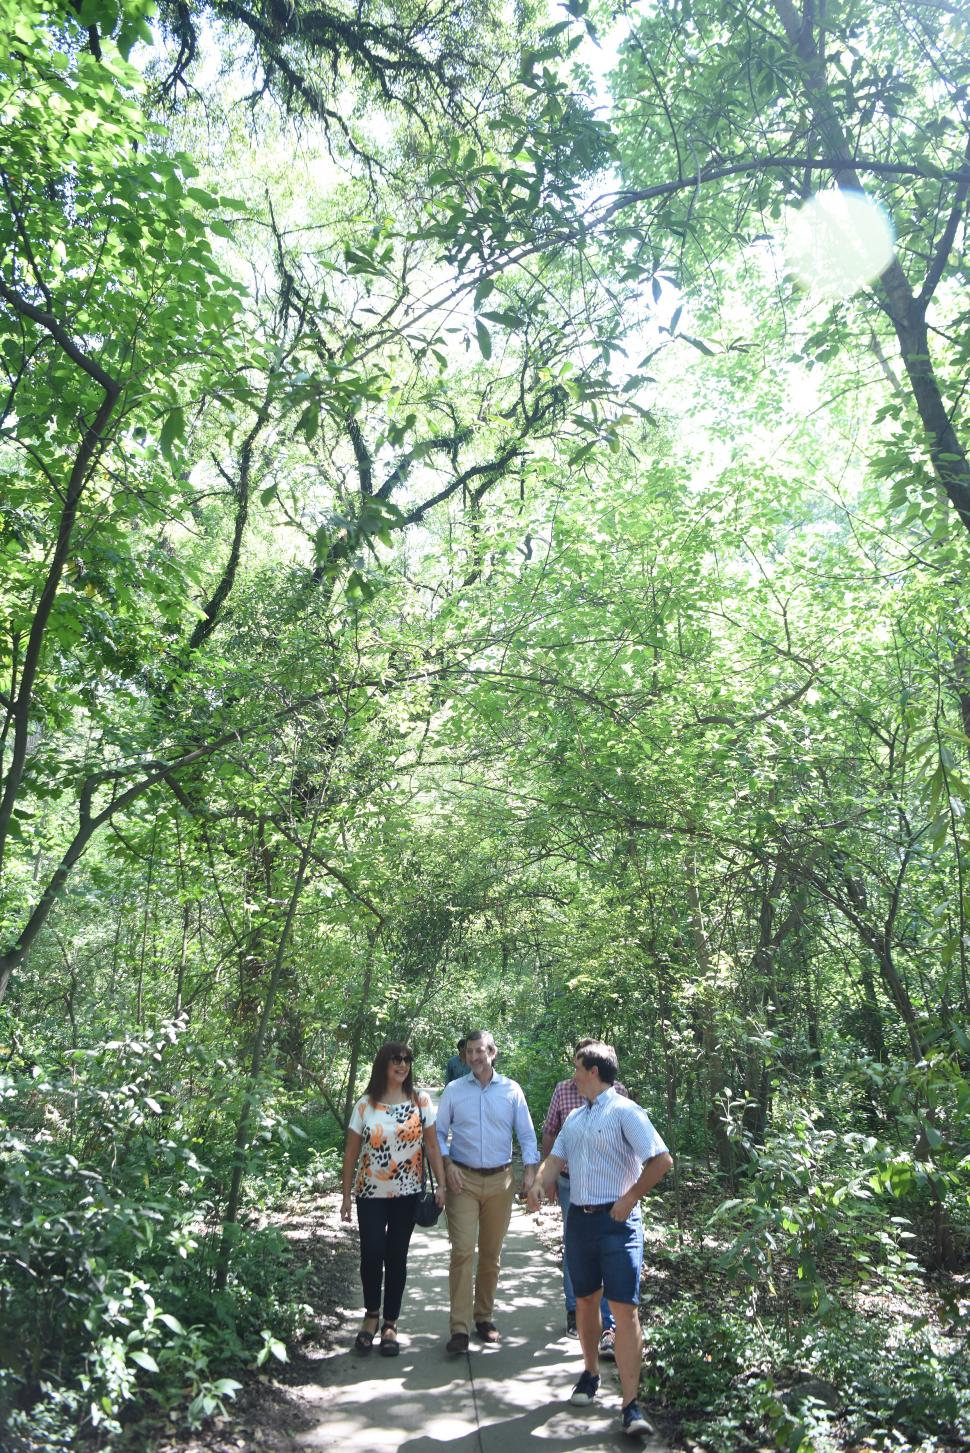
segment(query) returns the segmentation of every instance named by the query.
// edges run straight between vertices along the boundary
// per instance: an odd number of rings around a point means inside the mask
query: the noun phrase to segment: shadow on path
[[[322,1453],[437,1453],[445,1446],[457,1453],[519,1453],[523,1449],[613,1453],[620,1447],[646,1447],[656,1453],[667,1445],[624,1438],[619,1427],[619,1385],[612,1365],[603,1367],[600,1397],[592,1408],[573,1408],[566,1400],[582,1366],[578,1343],[564,1335],[560,1270],[539,1244],[532,1221],[517,1204],[505,1245],[495,1318],[504,1339],[496,1348],[473,1343],[468,1355],[449,1359],[443,1348],[448,1335],[448,1241],[443,1219],[432,1231],[415,1231],[409,1262],[409,1279],[400,1324],[402,1352],[397,1359],[382,1358],[376,1350],[364,1357],[350,1347],[359,1322],[357,1309],[347,1309],[346,1350],[339,1349],[318,1361],[316,1381],[299,1389],[317,1423],[295,1435],[295,1447]]]

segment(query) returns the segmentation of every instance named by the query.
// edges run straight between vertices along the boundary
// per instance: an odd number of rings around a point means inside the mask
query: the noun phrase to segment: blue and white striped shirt
[[[550,1153],[569,1163],[572,1204],[591,1205],[612,1203],[628,1192],[640,1176],[644,1162],[666,1152],[667,1148],[643,1109],[611,1087],[569,1114],[562,1126]]]
[[[494,1071],[491,1078],[483,1088],[473,1073],[448,1083],[441,1094],[435,1123],[441,1154],[474,1169],[493,1168],[510,1162],[512,1155],[512,1133],[518,1138],[524,1165],[537,1164],[540,1160],[536,1135],[523,1092],[517,1082]]]

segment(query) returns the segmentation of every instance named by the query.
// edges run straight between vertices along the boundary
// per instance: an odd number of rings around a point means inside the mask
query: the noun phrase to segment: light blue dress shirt
[[[553,1156],[568,1161],[571,1184],[571,1203],[578,1205],[611,1204],[629,1191],[640,1175],[644,1162],[666,1152],[667,1148],[644,1110],[630,1100],[620,1096],[612,1087],[568,1114],[552,1148]]]
[[[435,1125],[442,1156],[476,1169],[493,1168],[511,1161],[513,1130],[519,1144],[524,1165],[538,1164],[540,1158],[536,1135],[523,1092],[516,1081],[495,1072],[484,1088],[473,1073],[448,1083],[441,1094]]]

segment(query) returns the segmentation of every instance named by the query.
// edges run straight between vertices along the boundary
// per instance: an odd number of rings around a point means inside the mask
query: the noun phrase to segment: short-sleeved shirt
[[[423,1143],[422,1115],[425,1126],[434,1124],[436,1116],[435,1108],[427,1092],[420,1091],[417,1105],[409,1101],[398,1104],[379,1102],[374,1106],[366,1096],[357,1102],[350,1118],[349,1129],[361,1135],[362,1145],[354,1192],[359,1199],[389,1198],[420,1193],[424,1152]]]
[[[571,1205],[597,1205],[613,1202],[626,1194],[637,1180],[646,1161],[666,1152],[667,1148],[643,1109],[610,1088],[568,1115],[551,1150],[553,1155],[570,1163]]]
[[[572,1077],[558,1083],[554,1090],[542,1128],[543,1135],[554,1141],[569,1114],[583,1105],[585,1101]],[[613,1087],[620,1096],[629,1099],[629,1093],[621,1081],[615,1081]],[[564,1164],[559,1174],[569,1178],[568,1164]]]

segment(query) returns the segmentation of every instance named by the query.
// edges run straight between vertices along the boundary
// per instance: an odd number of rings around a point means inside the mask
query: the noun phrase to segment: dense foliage
[[[262,1213],[297,1191],[326,1187],[354,1095],[382,1038],[408,1037],[431,1083],[461,1031],[486,1023],[539,1117],[581,1033],[612,1039],[629,1083],[678,1154],[655,1207],[644,1392],[691,1442],[710,1449],[962,1446],[970,1437],[964,1282],[970,1236],[970,599],[966,259],[970,67],[965,16],[949,5],[691,4],[444,7],[112,0],[0,0],[0,1255],[0,1415],[17,1450],[149,1442],[159,1424],[198,1426],[308,1325],[300,1272]],[[850,293],[805,289],[784,261],[785,211],[830,186],[866,194],[895,227],[895,260]]]

